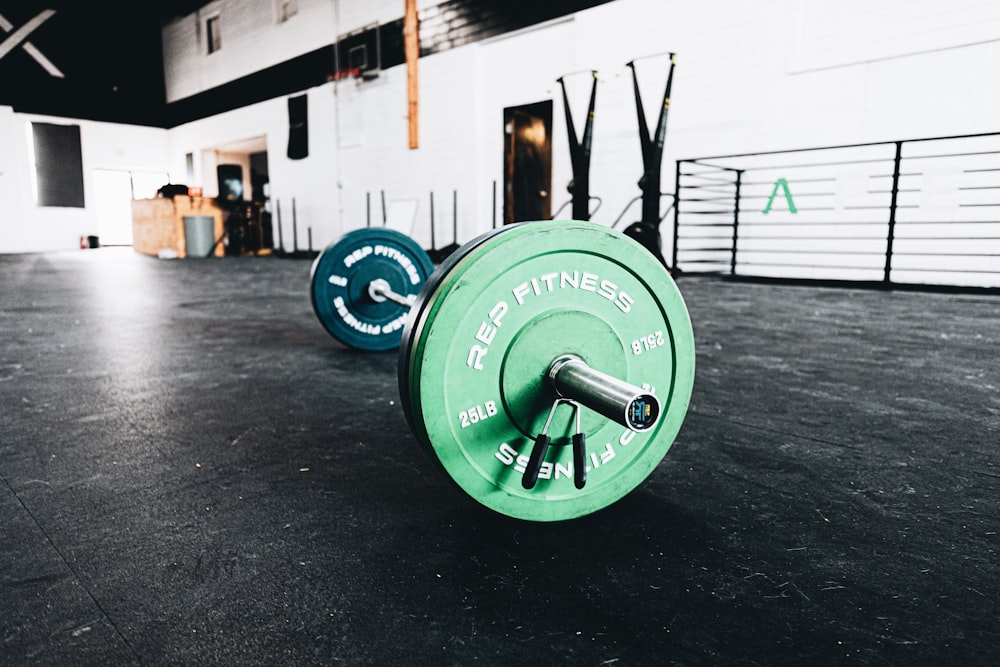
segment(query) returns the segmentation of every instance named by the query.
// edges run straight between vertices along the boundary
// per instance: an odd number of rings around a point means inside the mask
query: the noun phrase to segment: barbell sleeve
[[[574,400],[619,424],[637,432],[647,431],[655,426],[660,414],[660,403],[652,393],[590,367],[580,358],[570,355],[565,355],[556,359],[549,367],[547,377],[558,396]]]

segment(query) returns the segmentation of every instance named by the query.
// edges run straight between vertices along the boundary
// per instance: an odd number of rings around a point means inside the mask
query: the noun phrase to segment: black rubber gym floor
[[[12,665],[551,665],[813,665],[817,664],[996,665],[1000,651],[1000,297],[763,284],[688,277],[679,280],[695,325],[698,368],[691,409],[677,442],[652,476],[624,500],[590,517],[554,525],[526,523],[494,515],[460,494],[438,473],[407,428],[397,395],[395,353],[363,354],[339,347],[314,318],[308,293],[309,260],[267,258],[161,261],[116,248],[63,254],[0,256],[0,663]]]

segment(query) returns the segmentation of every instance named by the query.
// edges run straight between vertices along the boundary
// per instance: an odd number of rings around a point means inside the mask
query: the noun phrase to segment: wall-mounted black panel
[[[305,94],[288,98],[289,134],[287,153],[288,158],[295,160],[306,158],[308,154],[308,96]]]
[[[44,123],[31,123],[37,183],[37,205],[48,207],[66,207],[85,208],[84,192],[80,129],[78,125],[63,125]]]

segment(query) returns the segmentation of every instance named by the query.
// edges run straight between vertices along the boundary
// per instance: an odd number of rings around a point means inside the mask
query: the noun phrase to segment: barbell
[[[312,263],[310,274],[310,293],[315,314],[329,334],[344,345],[365,351],[383,351],[397,348],[400,343],[401,332],[412,303],[423,284],[435,269],[429,254],[409,236],[388,228],[363,228],[349,232],[325,248]]]
[[[663,265],[634,240],[604,225],[577,221],[543,221],[509,225],[486,233],[461,246],[425,278],[414,297],[414,271],[404,267],[405,282],[395,267],[404,265],[396,255],[390,276],[368,272],[381,263],[377,242],[354,244],[349,267],[341,257],[338,281],[318,280],[341,288],[373,311],[385,303],[406,311],[378,326],[392,334],[399,323],[398,388],[406,420],[430,459],[466,495],[500,514],[531,521],[559,521],[587,515],[616,502],[641,484],[663,459],[679,433],[693,389],[695,356],[692,325],[681,294]],[[340,313],[347,302],[343,292],[332,291],[335,304],[319,304]],[[406,256],[414,267],[419,266],[418,252]],[[322,255],[313,266],[313,286]]]

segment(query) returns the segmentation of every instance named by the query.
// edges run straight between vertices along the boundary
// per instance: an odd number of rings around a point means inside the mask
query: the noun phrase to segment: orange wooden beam
[[[419,26],[417,10],[417,0],[405,0],[404,25],[404,44],[407,73],[409,144],[409,149],[415,149],[419,147],[419,131],[418,70],[419,48]]]

